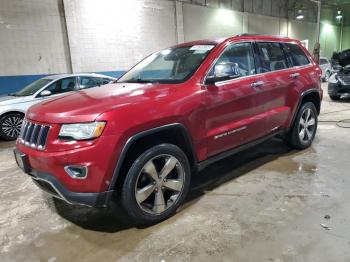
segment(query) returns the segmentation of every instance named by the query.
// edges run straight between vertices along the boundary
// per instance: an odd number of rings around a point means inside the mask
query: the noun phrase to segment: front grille
[[[26,146],[40,150],[44,150],[45,148],[48,135],[50,127],[46,125],[43,125],[31,122],[27,120],[24,120],[23,123],[20,135],[19,136],[19,141]]]

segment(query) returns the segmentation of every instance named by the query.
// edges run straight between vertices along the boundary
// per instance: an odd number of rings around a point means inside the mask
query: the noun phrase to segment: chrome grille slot
[[[39,149],[40,150],[44,150],[45,148],[48,135],[50,127],[45,125],[34,123],[27,120],[24,120],[19,138],[19,141],[26,146],[33,148]]]
[[[24,138],[25,144],[26,145],[28,146],[30,141],[33,130],[34,125],[33,123],[29,123],[28,121],[28,127],[26,135]]]

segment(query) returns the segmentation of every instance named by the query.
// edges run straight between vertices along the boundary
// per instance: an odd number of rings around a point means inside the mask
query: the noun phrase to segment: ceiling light
[[[339,9],[337,12],[336,18],[337,20],[341,20],[343,18],[342,13]]]
[[[298,10],[296,17],[296,19],[300,20],[304,19],[304,16],[302,10]]]

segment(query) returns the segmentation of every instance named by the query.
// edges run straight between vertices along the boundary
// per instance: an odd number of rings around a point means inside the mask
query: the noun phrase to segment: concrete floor
[[[102,212],[86,208],[69,206],[59,201],[55,201],[41,192],[16,166],[12,154],[13,143],[0,142],[0,261],[127,261],[131,260],[142,261],[280,261],[288,262],[305,261],[350,261],[350,175],[350,129],[337,127],[334,121],[350,118],[350,99],[336,103],[330,101],[326,94],[323,104],[322,112],[317,136],[312,147],[303,151],[291,151],[279,140],[272,140],[256,147],[212,165],[194,178],[189,199],[180,212],[169,220],[148,228],[137,228],[127,220],[122,212],[118,207]],[[320,224],[328,225],[331,230],[326,230]],[[327,214],[331,219],[324,219]]]

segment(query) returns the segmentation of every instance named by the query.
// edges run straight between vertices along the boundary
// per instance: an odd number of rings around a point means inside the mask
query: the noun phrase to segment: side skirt
[[[217,155],[211,157],[206,160],[197,163],[197,171],[201,171],[207,167],[215,162],[242,151],[255,146],[259,144],[276,136],[282,136],[286,133],[285,132],[284,130],[281,130],[274,132],[266,136],[253,141],[240,146],[224,152]]]

